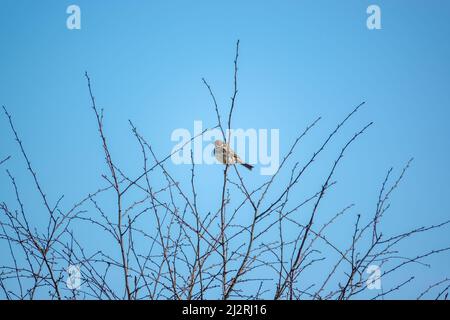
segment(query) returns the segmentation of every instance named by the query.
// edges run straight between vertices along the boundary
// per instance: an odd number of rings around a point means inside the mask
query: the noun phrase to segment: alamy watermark
[[[225,134],[229,145],[240,158],[247,163],[253,165],[259,165],[260,175],[272,175],[276,173],[279,167],[279,155],[280,151],[279,140],[279,129],[253,129],[255,128],[243,129],[234,129],[226,130]],[[171,137],[171,141],[177,142],[172,150],[171,159],[174,164],[192,164],[192,160],[195,165],[204,164],[211,165],[220,163],[214,155],[215,141],[223,139],[222,131],[217,128],[204,132],[202,120],[196,120],[193,125],[193,134],[187,128],[180,128],[173,130]]]
[[[68,276],[66,280],[66,284],[68,289],[73,290],[79,290],[81,286],[81,274],[80,267],[77,265],[70,265],[67,270]]]
[[[377,5],[371,5],[367,7],[366,13],[369,14],[369,15],[366,21],[366,25],[369,30],[377,30],[381,29],[381,10],[379,6]]]
[[[366,285],[369,290],[380,290],[381,288],[381,268],[377,265],[371,265],[367,267],[366,273],[370,275],[366,281]]]
[[[66,13],[70,15],[66,18],[66,27],[70,30],[74,30],[74,29],[78,30],[81,29],[81,10],[79,6],[72,4],[74,5],[69,5],[66,10]]]

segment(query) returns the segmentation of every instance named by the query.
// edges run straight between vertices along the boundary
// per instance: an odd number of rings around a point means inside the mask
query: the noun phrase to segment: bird
[[[215,157],[220,163],[225,164],[240,164],[242,165],[249,170],[253,170],[253,166],[249,164],[244,162],[229,146],[229,145],[220,140],[216,140],[215,143],[214,153]]]

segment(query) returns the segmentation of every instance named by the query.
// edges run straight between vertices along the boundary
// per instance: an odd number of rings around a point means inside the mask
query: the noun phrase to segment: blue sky
[[[449,218],[449,162],[450,44],[449,2],[443,1],[231,1],[15,1],[5,0],[0,4],[0,103],[8,108],[49,197],[54,201],[63,193],[67,206],[104,184],[101,175],[106,169],[89,99],[84,72],[89,71],[98,105],[104,108],[106,132],[116,161],[132,176],[138,175],[141,168],[139,149],[130,131],[128,119],[132,120],[161,156],[168,155],[174,143],[169,138],[175,128],[193,129],[193,120],[202,120],[205,126],[215,125],[215,116],[208,93],[201,80],[204,76],[213,87],[222,110],[226,110],[232,91],[233,62],[236,39],[240,39],[239,86],[234,126],[241,128],[280,128],[280,147],[283,155],[298,133],[317,116],[323,117],[320,125],[299,149],[298,160],[304,161],[343,117],[363,100],[367,104],[344,130],[336,145],[317,164],[315,173],[305,178],[305,193],[320,184],[315,175],[324,177],[339,148],[351,134],[368,122],[374,120],[374,125],[347,153],[335,177],[339,183],[324,205],[323,221],[349,203],[356,203],[355,213],[370,215],[376,204],[378,190],[387,170],[393,165],[397,174],[410,157],[415,159],[403,183],[392,198],[392,205],[384,226],[386,233],[400,232],[418,226],[438,223]],[[0,122],[0,159],[10,154],[13,158],[0,168],[0,196],[2,201],[14,201],[4,168],[9,168],[16,177],[31,208],[39,208],[39,203],[4,117]],[[413,266],[407,272],[417,274],[415,282],[393,297],[409,298],[429,284],[449,276],[450,254],[445,253],[427,260],[433,267]],[[419,237],[403,248],[410,255],[449,245],[448,228]],[[201,205],[207,208],[216,200],[206,196],[222,173],[217,165],[199,169]],[[366,7],[371,4],[379,4],[382,14],[382,30],[366,29]],[[81,30],[67,30],[66,25],[66,7],[75,3],[81,7]],[[345,243],[351,235],[351,226],[332,231],[335,241]],[[189,166],[173,166],[174,175],[183,182],[187,182]],[[396,282],[407,279],[407,274],[399,274]],[[32,219],[39,224],[38,209]]]

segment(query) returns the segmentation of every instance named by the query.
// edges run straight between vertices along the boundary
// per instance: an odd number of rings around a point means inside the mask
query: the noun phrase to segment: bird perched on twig
[[[244,162],[229,146],[229,145],[220,140],[216,140],[215,143],[214,155],[219,162],[225,164],[239,164],[243,165],[246,169],[252,170],[253,166]]]

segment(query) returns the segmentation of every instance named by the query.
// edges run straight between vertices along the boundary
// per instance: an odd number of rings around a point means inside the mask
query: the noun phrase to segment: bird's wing
[[[244,163],[237,153],[233,152],[235,151],[229,147],[228,148],[229,155],[232,159],[234,164],[235,163],[242,163],[240,164]]]
[[[223,157],[224,163],[232,164],[236,163],[237,159],[236,160],[237,155],[234,152],[229,146],[224,144],[221,148],[222,155]]]
[[[227,162],[227,153],[225,149],[222,146],[214,148],[214,154],[216,159],[220,162],[224,164],[228,163]]]

